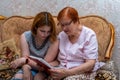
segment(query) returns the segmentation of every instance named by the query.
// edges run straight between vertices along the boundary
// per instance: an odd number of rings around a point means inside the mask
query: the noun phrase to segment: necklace
[[[44,41],[43,42],[40,46],[38,45],[37,44],[37,43],[34,36],[32,36],[32,42],[34,47],[38,50],[42,49],[46,44],[48,40],[48,38],[44,39],[46,40]]]

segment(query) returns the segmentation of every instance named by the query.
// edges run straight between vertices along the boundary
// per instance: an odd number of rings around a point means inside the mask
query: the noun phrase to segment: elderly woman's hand
[[[58,69],[50,69],[51,77],[55,80],[60,80],[65,77],[68,76],[69,72],[68,74],[68,69],[60,68],[56,68]]]

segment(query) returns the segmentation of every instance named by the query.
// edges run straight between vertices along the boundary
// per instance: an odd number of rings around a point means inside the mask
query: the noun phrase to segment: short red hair
[[[66,7],[62,9],[59,13],[57,17],[58,21],[60,21],[62,17],[67,16],[71,19],[72,19],[73,22],[76,23],[74,22],[79,22],[79,16],[77,10],[71,7]]]

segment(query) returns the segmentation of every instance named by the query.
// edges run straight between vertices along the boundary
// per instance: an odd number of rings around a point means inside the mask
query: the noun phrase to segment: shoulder
[[[85,34],[83,35],[87,37],[96,36],[96,33],[94,32],[95,31],[90,28],[85,26],[83,26],[82,33]]]
[[[91,28],[84,26],[83,25],[83,29],[86,34],[95,34],[95,33]]]
[[[94,38],[94,40],[97,39],[96,34],[93,30],[85,26],[83,26],[82,33],[82,38],[87,41],[88,41]]]
[[[27,39],[25,40],[30,40],[32,36],[32,35],[31,31],[25,31],[21,36],[21,37],[25,37]]]
[[[33,35],[32,34],[32,32],[30,31],[25,31],[23,34],[25,35],[25,37]]]
[[[27,35],[31,35],[32,34],[31,31],[26,31],[22,34]]]
[[[59,33],[58,38],[58,39],[61,38],[66,38],[67,34],[63,31]]]

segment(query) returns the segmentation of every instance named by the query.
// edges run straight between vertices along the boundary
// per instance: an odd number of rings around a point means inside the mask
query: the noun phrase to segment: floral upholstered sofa
[[[107,64],[102,67],[102,68],[97,71],[96,80],[119,80],[118,77],[119,74],[117,68],[114,63],[115,62],[111,60],[112,54],[112,49],[114,46],[114,36],[115,34],[113,25],[110,23],[105,19],[99,16],[95,15],[90,15],[86,16],[80,17],[80,22],[86,26],[91,28],[92,29],[96,32],[99,46],[99,60],[104,62]],[[34,17],[28,17],[16,16],[12,16],[7,18],[3,18],[1,15],[0,20],[0,43],[4,43],[2,42],[12,39],[10,38],[14,39],[15,45],[16,47],[17,45],[17,49],[20,54],[19,43],[19,37],[24,31],[29,30],[30,30]],[[0,80],[10,80],[11,77],[15,74],[18,69],[15,70],[11,69],[5,69],[7,70],[3,69],[5,70],[0,70]],[[57,33],[58,34],[61,30],[61,28],[60,27],[56,25]],[[67,80],[80,80],[79,77],[76,79],[73,78],[77,75],[73,76],[71,76],[73,77]],[[56,18],[54,15],[54,19],[56,24],[58,23]]]

